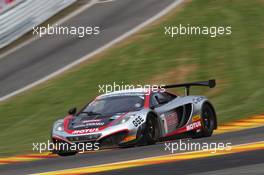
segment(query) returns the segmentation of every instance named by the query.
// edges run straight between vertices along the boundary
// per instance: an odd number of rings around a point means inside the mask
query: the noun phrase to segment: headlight
[[[134,113],[133,115],[129,115],[125,116],[120,120],[118,120],[118,121],[113,124],[116,125],[117,125],[125,123],[131,119],[131,118],[135,117]]]
[[[64,130],[64,128],[63,123],[57,123],[57,125],[56,123],[54,127],[55,131],[60,131],[60,132]]]

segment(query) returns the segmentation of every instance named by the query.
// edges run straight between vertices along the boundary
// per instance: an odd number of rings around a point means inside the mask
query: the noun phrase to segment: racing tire
[[[52,153],[55,154],[56,154],[63,157],[68,156],[72,156],[77,154],[78,152],[79,151],[75,151],[65,150],[53,149]],[[60,143],[58,142],[54,139],[52,139],[53,144]]]
[[[155,144],[157,139],[156,140],[157,136],[157,125],[156,121],[154,117],[148,117],[146,121],[145,126],[143,131],[143,135],[142,139],[145,144],[146,145],[150,145]]]
[[[78,153],[76,152],[57,152],[56,154],[62,157],[71,156],[75,155]]]
[[[205,103],[202,108],[201,114],[202,122],[202,127],[200,132],[198,133],[193,133],[192,138],[210,137],[212,135],[215,128],[216,122],[216,115],[214,111],[214,110],[210,104],[206,103]]]

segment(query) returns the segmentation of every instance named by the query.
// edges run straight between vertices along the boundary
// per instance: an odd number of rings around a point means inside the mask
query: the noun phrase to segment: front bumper
[[[89,143],[99,143],[100,148],[118,146],[130,146],[133,142],[133,144],[136,143],[136,138],[137,130],[136,128],[132,128],[128,125],[124,125],[122,126],[113,126],[97,132],[84,134],[70,134],[64,131],[53,131],[52,135],[52,139],[54,143],[62,142],[70,144]]]

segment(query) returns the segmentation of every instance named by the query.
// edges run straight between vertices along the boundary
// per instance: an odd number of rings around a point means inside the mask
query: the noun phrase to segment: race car
[[[70,109],[66,117],[55,122],[52,131],[52,139],[53,143],[64,143],[70,145],[84,143],[96,143],[102,146],[106,145],[123,147],[139,145],[147,145],[154,144],[160,140],[188,132],[188,136],[195,138],[200,137],[209,137],[217,127],[217,119],[215,110],[211,102],[205,96],[194,96],[190,95],[190,88],[193,86],[207,86],[212,89],[216,84],[214,79],[208,81],[179,84],[166,85],[160,87],[155,90],[151,89],[138,89],[117,91],[101,95],[96,98],[79,111],[75,108]],[[62,156],[71,155],[75,154],[79,151],[65,150],[55,148],[54,152]],[[185,95],[178,96],[167,91],[171,88],[178,88],[185,87]]]

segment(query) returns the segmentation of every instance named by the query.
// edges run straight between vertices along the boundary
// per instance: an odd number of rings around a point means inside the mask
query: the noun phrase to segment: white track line
[[[105,50],[109,48],[132,35],[151,23],[160,18],[168,13],[183,2],[185,0],[175,0],[175,2],[174,2],[168,6],[156,15],[134,28],[122,35],[98,49],[79,59],[71,63],[66,66],[47,76],[37,81],[22,88],[11,93],[0,98],[0,102],[1,102],[10,98],[16,95],[32,88],[56,76],[66,71],[83,62],[87,60]],[[93,1],[96,2],[96,1],[97,0]]]
[[[68,20],[76,16],[85,10],[89,8],[98,3],[100,2],[96,2],[99,0],[91,0],[91,2],[74,11],[68,15],[67,15],[63,18],[56,22],[56,25],[60,25],[67,21]],[[35,36],[34,36],[26,41],[11,49],[10,49],[4,53],[0,55],[0,59],[1,59],[14,52],[29,44],[34,41],[41,38],[37,35]]]

